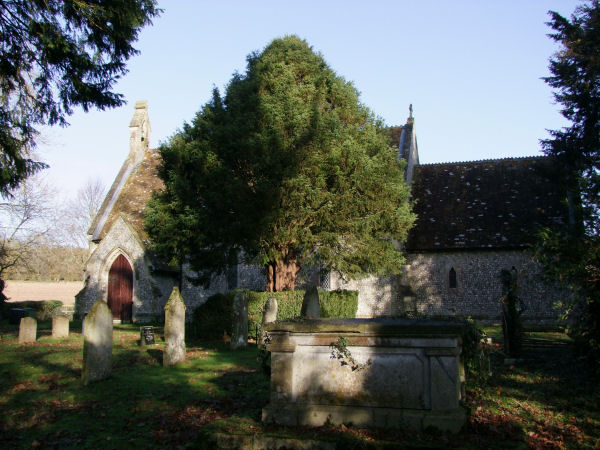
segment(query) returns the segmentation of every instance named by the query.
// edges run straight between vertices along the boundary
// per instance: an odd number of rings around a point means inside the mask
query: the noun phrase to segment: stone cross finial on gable
[[[151,128],[148,113],[148,106],[147,101],[143,100],[144,101],[136,101],[134,113],[129,126],[130,132],[130,157],[135,164],[142,159],[145,152],[149,146],[149,140]]]

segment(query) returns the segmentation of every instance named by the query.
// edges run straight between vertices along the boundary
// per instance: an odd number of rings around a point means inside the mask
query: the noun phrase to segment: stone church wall
[[[518,250],[495,250],[408,254],[407,265],[401,277],[402,293],[397,299],[397,313],[416,313],[428,315],[455,315],[465,317],[470,316],[476,319],[498,321],[501,317],[501,305],[500,300],[504,293],[500,275],[502,269],[510,270],[513,266],[518,272],[518,295],[525,309],[522,317],[525,322],[548,323],[556,323],[559,312],[552,306],[566,294],[555,286],[551,286],[542,281],[540,265],[533,261],[531,253]],[[453,267],[456,274],[456,287],[451,287],[450,271]]]
[[[541,267],[533,261],[530,253],[518,250],[501,251],[471,251],[407,254],[407,263],[400,276],[368,277],[357,280],[346,279],[335,273],[330,274],[330,288],[356,290],[360,293],[357,317],[370,317],[411,315],[471,317],[478,320],[497,321],[501,320],[501,307],[500,300],[503,295],[503,288],[500,276],[501,270],[515,268],[518,272],[518,295],[524,307],[523,321],[534,323],[556,323],[559,312],[553,305],[567,294],[555,286],[548,285],[541,279]],[[450,271],[453,267],[456,274],[456,287],[450,287]]]
[[[94,249],[86,265],[85,286],[76,296],[75,313],[78,317],[83,317],[99,298],[107,302],[108,290],[108,273],[113,262],[121,254],[127,259],[133,270],[133,318],[134,322],[162,321],[164,317],[164,307],[173,288],[178,282],[176,277],[160,274],[152,270],[152,266],[147,256],[143,245],[134,229],[120,217],[104,238]],[[208,289],[195,285],[191,280],[197,275],[184,267],[184,276],[181,292],[186,304],[186,319],[190,320],[194,309],[215,293],[228,291],[225,277],[215,277]]]
[[[87,313],[94,303],[99,299],[107,302],[108,290],[108,274],[111,266],[117,257],[122,254],[129,262],[133,270],[133,320],[141,322],[148,321],[162,314],[161,308],[166,302],[173,286],[173,280],[168,277],[160,277],[152,276],[150,272],[150,266],[145,253],[145,249],[136,232],[120,217],[91,254],[86,266],[85,281],[84,289],[76,297],[75,314],[80,317]]]

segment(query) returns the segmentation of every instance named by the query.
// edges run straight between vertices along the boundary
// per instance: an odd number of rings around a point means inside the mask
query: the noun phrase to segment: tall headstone
[[[52,318],[52,338],[64,338],[69,336],[69,317],[59,315]]]
[[[182,297],[179,291],[178,287],[174,287],[165,307],[165,325],[164,330],[166,343],[163,355],[163,366],[170,366],[185,361],[185,312],[186,308]]]
[[[320,317],[320,306],[318,292],[316,286],[312,286],[306,290],[304,297],[301,310],[301,314],[303,317],[318,318]]]
[[[111,374],[112,362],[113,332],[113,316],[111,311],[106,302],[98,300],[92,307],[85,318],[83,326],[84,332],[82,379],[84,385],[107,378]]]
[[[265,345],[265,341],[266,333],[264,330],[265,325],[269,323],[275,322],[277,318],[278,306],[277,301],[275,297],[269,297],[263,309],[263,312],[261,324],[261,334],[259,343],[260,347]]]
[[[231,348],[234,349],[243,348],[247,346],[248,342],[248,302],[246,294],[243,292],[237,292],[234,297],[233,302],[233,312],[232,316],[233,321],[231,343]]]
[[[19,335],[18,340],[20,344],[22,343],[35,342],[37,337],[37,322],[35,318],[29,317],[24,317],[20,319]]]

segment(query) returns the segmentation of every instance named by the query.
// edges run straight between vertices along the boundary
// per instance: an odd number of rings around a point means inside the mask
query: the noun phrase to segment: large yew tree
[[[414,219],[409,201],[409,190],[403,179],[403,162],[399,161],[381,122],[360,102],[357,90],[328,67],[322,56],[314,52],[306,42],[294,36],[275,40],[261,52],[249,55],[246,74],[234,74],[223,96],[217,91],[191,122],[160,148],[163,162],[158,171],[166,187],[150,201],[145,225],[153,241],[153,249],[175,264],[190,263],[192,268],[207,274],[223,271],[240,256],[248,262],[264,266],[268,276],[267,291],[294,289],[300,267],[305,264],[314,264],[352,276],[368,273],[398,273],[404,261],[398,243],[405,240]]]

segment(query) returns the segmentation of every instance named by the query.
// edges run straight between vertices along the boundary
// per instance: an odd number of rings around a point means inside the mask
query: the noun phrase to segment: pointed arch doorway
[[[112,312],[114,319],[119,319],[123,322],[130,322],[132,318],[133,282],[133,273],[131,265],[125,257],[121,253],[113,263],[109,271],[108,282],[108,292],[107,303]]]

